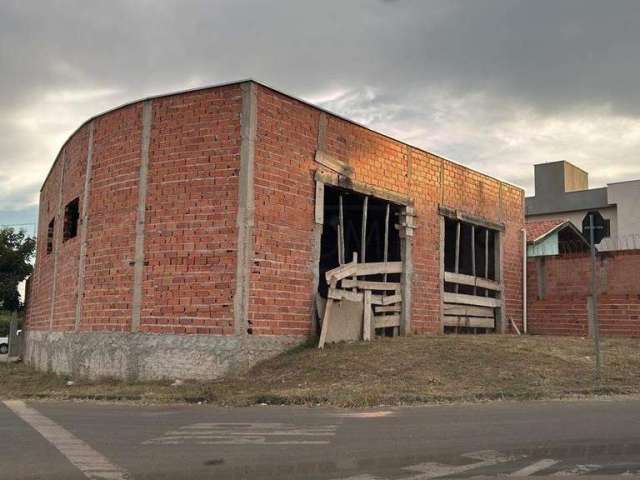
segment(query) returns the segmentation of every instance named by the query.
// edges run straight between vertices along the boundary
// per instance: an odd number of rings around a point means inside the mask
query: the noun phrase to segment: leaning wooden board
[[[379,328],[396,327],[400,325],[400,315],[374,315],[374,322],[375,328]]]

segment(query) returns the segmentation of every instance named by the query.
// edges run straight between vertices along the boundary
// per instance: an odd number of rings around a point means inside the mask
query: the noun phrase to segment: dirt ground
[[[450,335],[436,337],[418,336],[379,339],[373,342],[329,345],[322,351],[312,347],[300,347],[261,364],[246,372],[235,372],[222,379],[208,382],[173,381],[130,383],[109,379],[89,381],[36,372],[23,364],[0,363],[0,399],[32,398],[122,400],[148,403],[197,402],[239,406],[259,403],[276,404],[320,404],[344,407],[356,407],[502,399],[534,399],[616,394],[640,394],[640,339],[609,338],[603,341],[604,365],[600,382],[594,381],[591,339],[559,337],[520,337],[500,335]]]

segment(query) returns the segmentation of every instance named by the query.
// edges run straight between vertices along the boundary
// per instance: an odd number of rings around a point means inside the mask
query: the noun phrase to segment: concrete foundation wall
[[[274,336],[239,336],[101,332],[49,332],[32,330],[27,332],[24,358],[26,363],[40,370],[69,375],[75,378],[91,378],[110,377],[129,380],[186,379],[216,379],[231,370],[249,368],[259,361],[275,356],[301,343],[304,339],[300,337]]]

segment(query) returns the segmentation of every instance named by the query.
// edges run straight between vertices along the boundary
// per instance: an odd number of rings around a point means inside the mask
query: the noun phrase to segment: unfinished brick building
[[[125,105],[86,121],[64,144],[41,190],[36,268],[29,286],[26,327],[26,360],[39,368],[93,377],[103,375],[127,378],[214,377],[233,367],[242,367],[286,349],[318,333],[326,296],[340,303],[336,291],[360,294],[378,281],[396,300],[374,306],[370,334],[441,333],[451,328],[503,332],[522,321],[523,190],[370,130],[256,82],[245,81],[156,97]],[[349,289],[328,285],[325,272],[350,262],[355,252],[360,262],[395,266],[374,277],[352,277]]]

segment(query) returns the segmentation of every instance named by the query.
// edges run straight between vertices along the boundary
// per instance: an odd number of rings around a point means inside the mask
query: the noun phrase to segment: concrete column
[[[241,132],[238,211],[236,224],[238,232],[237,244],[236,287],[234,298],[234,314],[235,334],[240,335],[247,335],[249,327],[249,311],[250,275],[254,254],[254,225],[255,209],[254,176],[255,147],[257,127],[257,88],[255,83],[248,82],[241,85],[242,95],[242,107],[240,119]]]
[[[504,240],[505,232],[500,231],[496,231],[495,236],[495,270],[496,280],[503,287],[500,296],[502,302],[501,307],[496,309],[496,330],[500,333],[507,333],[509,326],[509,322],[507,314],[506,299],[504,294],[505,290],[504,275]]]
[[[408,227],[404,227],[404,234],[401,234],[401,259],[403,266],[401,276],[401,287],[402,303],[400,323],[400,334],[405,335],[409,334],[411,330],[412,289],[413,266],[412,243],[412,234],[407,234]],[[413,207],[403,207],[406,209],[413,209]]]
[[[316,180],[315,209],[315,218],[313,232],[311,257],[312,285],[311,310],[310,316],[311,324],[311,337],[315,337],[317,333],[316,297],[318,294],[318,289],[320,280],[319,265],[321,254],[321,239],[324,223],[324,183]]]
[[[134,271],[132,303],[132,314],[131,331],[135,332],[139,331],[142,303],[143,302],[142,293],[144,266],[144,243],[145,221],[147,189],[149,161],[149,150],[151,131],[153,101],[149,100],[143,103],[142,120],[141,161],[139,170],[138,187],[138,199],[136,223],[135,251],[134,256]]]
[[[82,215],[80,229],[80,248],[78,268],[75,319],[75,330],[77,331],[80,325],[82,312],[82,303],[84,292],[84,281],[86,260],[87,240],[88,220],[91,179],[92,175],[93,153],[94,124],[93,120],[89,125],[88,143],[84,185],[82,200]]]
[[[444,334],[444,285],[445,263],[445,217],[440,214],[438,219],[439,233],[439,289],[440,294],[439,307],[439,313],[440,325],[439,329],[440,333]]]

